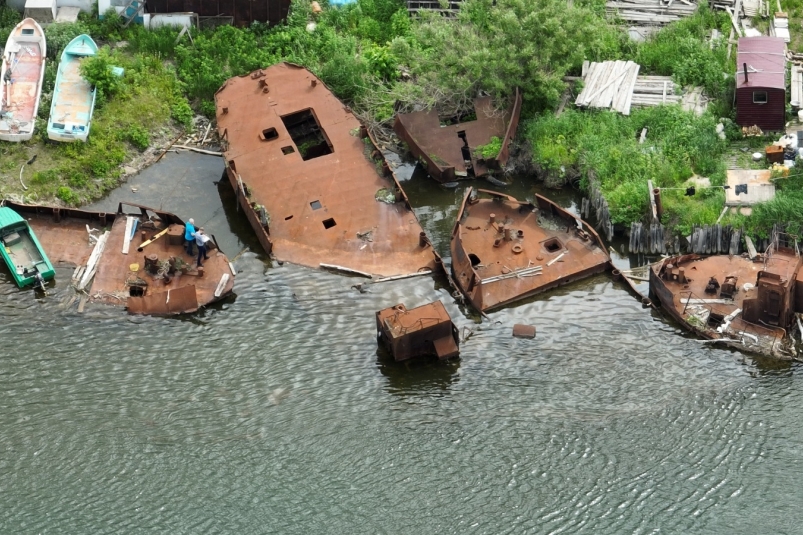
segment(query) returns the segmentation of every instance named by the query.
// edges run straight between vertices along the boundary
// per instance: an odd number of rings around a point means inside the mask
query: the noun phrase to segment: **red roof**
[[[737,72],[736,77],[737,89],[746,88],[768,88],[785,89],[786,44],[783,38],[762,36],[742,38],[738,40]],[[745,80],[744,67],[745,63],[747,67],[747,81]]]

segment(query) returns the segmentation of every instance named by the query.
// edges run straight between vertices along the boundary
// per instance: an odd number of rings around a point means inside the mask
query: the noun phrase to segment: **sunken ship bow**
[[[749,353],[784,359],[797,358],[790,332],[801,328],[797,314],[803,311],[803,286],[802,259],[793,239],[779,233],[775,235],[766,251],[760,254],[748,247],[749,252],[740,256],[728,255],[702,256],[690,254],[665,258],[650,268],[650,294],[673,319],[686,329],[705,339]]]
[[[520,201],[506,194],[485,190],[469,188],[463,200],[451,240],[452,267],[455,282],[461,291],[477,309],[483,312],[501,307],[552,288],[588,277],[606,270],[610,265],[610,258],[600,238],[591,226],[541,195],[536,195],[534,202]]]

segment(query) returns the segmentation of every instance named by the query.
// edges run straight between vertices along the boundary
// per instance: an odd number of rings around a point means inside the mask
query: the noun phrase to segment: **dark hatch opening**
[[[278,138],[278,133],[276,129],[272,127],[265,129],[261,132],[260,138],[264,141],[270,141]]]
[[[472,267],[475,267],[481,263],[480,258],[476,255],[472,253],[471,252],[468,256],[470,260]]]
[[[557,238],[553,238],[548,240],[543,244],[545,248],[548,252],[553,253],[559,251],[562,247],[560,242]]]
[[[307,160],[333,153],[331,145],[325,133],[318,122],[311,108],[281,117],[284,124],[303,159]]]
[[[337,224],[333,218],[330,218],[323,221],[323,224],[326,230],[333,227]]]

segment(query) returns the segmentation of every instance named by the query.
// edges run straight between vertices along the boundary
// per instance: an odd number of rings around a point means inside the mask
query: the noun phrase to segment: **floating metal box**
[[[376,312],[378,339],[388,348],[397,362],[420,356],[433,355],[443,360],[459,355],[459,339],[458,332],[443,304],[439,300],[408,311],[403,304]]]

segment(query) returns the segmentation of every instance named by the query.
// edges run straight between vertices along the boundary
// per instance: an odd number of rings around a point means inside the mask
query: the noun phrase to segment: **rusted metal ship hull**
[[[193,312],[230,294],[233,288],[234,274],[231,265],[225,255],[216,248],[211,249],[201,271],[194,266],[195,259],[186,254],[184,247],[184,224],[177,215],[134,204],[120,204],[116,213],[108,213],[30,205],[8,202],[4,204],[23,216],[35,232],[44,250],[56,268],[73,268],[73,286],[87,292],[87,301],[127,307],[130,314],[170,315]],[[167,276],[151,273],[147,269],[154,257]],[[105,241],[105,246],[98,248],[96,241],[89,237],[88,229],[93,230],[92,235]],[[86,275],[91,268],[93,254],[97,249],[94,276]],[[159,237],[139,251],[139,247],[161,233]],[[128,240],[128,253],[124,254],[126,235],[134,238]]]
[[[754,261],[746,256],[719,255],[706,257],[693,254],[670,257],[654,264],[650,270],[650,296],[659,302],[663,310],[683,327],[698,336],[750,353],[788,359],[794,356],[789,344],[788,329],[794,327],[794,312],[803,312],[803,280],[799,280],[801,259],[792,249],[780,248],[767,255],[759,255]]]
[[[436,356],[440,361],[459,356],[459,334],[443,304],[439,300],[410,310],[402,304],[376,312],[377,332],[379,340],[391,353],[396,361],[401,361],[423,356]]]
[[[482,177],[505,166],[509,157],[509,144],[515,136],[519,120],[522,100],[517,88],[510,108],[504,112],[494,109],[491,97],[475,98],[474,105],[477,120],[444,126],[440,125],[440,119],[436,110],[424,111],[396,115],[393,131],[408,145],[410,151],[426,168],[429,175],[439,182],[449,182],[465,178]],[[474,151],[478,146],[487,145],[493,136],[501,139],[501,150],[495,158],[482,159]]]
[[[436,256],[398,183],[386,165],[381,153],[354,116],[316,76],[300,66],[283,63],[226,82],[216,94],[218,128],[224,147],[227,175],[262,246],[277,259],[315,268],[328,266],[367,276],[403,276],[437,268]]]
[[[601,240],[593,228],[543,196],[536,195],[535,204],[519,201],[505,194],[491,191],[469,188],[463,200],[451,240],[452,267],[455,282],[462,292],[479,311],[488,311],[561,285],[576,281],[606,270],[610,265],[610,259]]]

